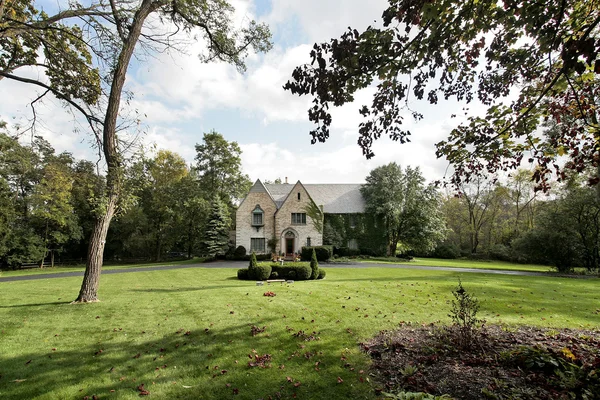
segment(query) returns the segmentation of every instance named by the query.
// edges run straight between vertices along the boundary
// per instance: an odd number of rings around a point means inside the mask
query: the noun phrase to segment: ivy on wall
[[[385,231],[381,228],[384,222],[376,220],[376,217],[370,214],[325,214],[323,224],[323,244],[334,246],[334,249],[339,249],[348,248],[351,240],[356,240],[360,254],[371,255],[381,255],[385,254],[387,245]]]

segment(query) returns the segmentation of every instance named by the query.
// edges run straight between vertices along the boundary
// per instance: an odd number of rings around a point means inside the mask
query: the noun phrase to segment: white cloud
[[[361,30],[370,25],[380,25],[382,12],[390,4],[385,0],[373,0],[369,1],[359,0],[307,0],[303,1],[291,0],[277,0],[272,2],[272,11],[265,19],[270,25],[274,26],[277,33],[283,33],[298,27],[291,23],[295,17],[310,43],[327,41],[332,38],[338,37],[349,27]],[[293,35],[298,36],[298,32],[292,32]]]

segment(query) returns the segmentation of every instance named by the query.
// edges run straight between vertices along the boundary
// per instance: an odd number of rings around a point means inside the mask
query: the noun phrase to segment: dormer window
[[[259,227],[264,226],[264,212],[260,207],[258,204],[252,212],[252,226],[257,227],[257,231]]]

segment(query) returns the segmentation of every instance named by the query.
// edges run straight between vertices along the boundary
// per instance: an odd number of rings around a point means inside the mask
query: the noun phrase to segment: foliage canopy
[[[424,115],[410,109],[411,98],[437,104],[440,99],[452,99],[467,103],[477,101],[487,107],[485,116],[466,114],[468,118],[453,129],[447,139],[436,144],[438,157],[445,156],[454,166],[453,184],[457,184],[473,175],[517,168],[525,157],[538,166],[534,174],[538,189],[548,189],[548,178],[554,173],[562,180],[565,167],[581,172],[587,167],[598,167],[597,154],[599,129],[597,104],[600,93],[600,0],[531,1],[521,0],[472,0],[468,1],[390,0],[389,7],[382,13],[383,28],[369,27],[362,32],[350,28],[338,39],[314,45],[310,54],[311,63],[297,67],[284,88],[296,94],[313,96],[313,105],[308,111],[309,119],[318,126],[311,131],[312,143],[325,141],[329,136],[332,117],[329,108],[352,102],[357,91],[375,83],[377,89],[371,104],[362,106],[360,113],[364,118],[359,127],[358,143],[367,158],[372,158],[372,142],[384,135],[403,143],[409,141],[411,132],[402,125],[408,115],[419,121]],[[562,155],[570,159],[563,167],[555,162]],[[539,132],[547,126],[554,128],[545,134]],[[590,183],[598,182],[597,176]]]

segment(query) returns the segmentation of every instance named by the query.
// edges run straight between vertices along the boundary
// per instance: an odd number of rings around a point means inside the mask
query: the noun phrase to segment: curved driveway
[[[427,266],[400,264],[376,263],[322,263],[328,268],[393,268],[458,272],[526,276],[566,276],[558,274],[539,272],[518,271],[485,269],[461,268]],[[137,267],[131,268],[103,270],[101,274],[113,274],[143,272],[192,268],[246,268],[248,261],[216,261],[216,262],[192,264],[164,266]],[[74,272],[65,272],[42,274],[8,277],[0,277],[0,282],[21,281],[45,279],[84,276],[84,271],[78,271]],[[584,277],[570,275],[568,277]]]

